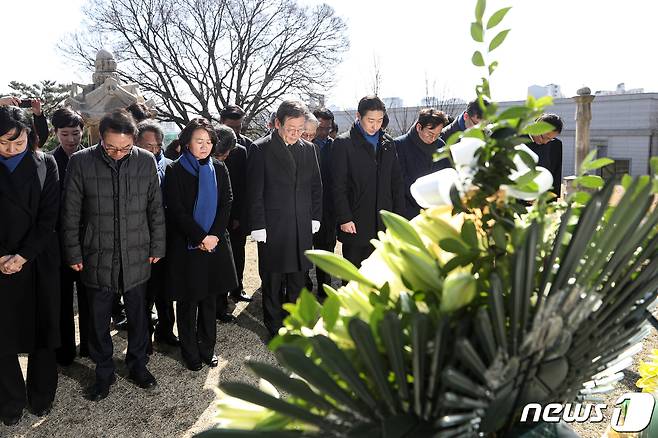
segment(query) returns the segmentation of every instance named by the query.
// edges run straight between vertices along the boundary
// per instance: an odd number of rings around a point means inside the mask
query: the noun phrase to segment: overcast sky
[[[618,83],[625,82],[627,88],[643,88],[647,91],[658,91],[658,57],[656,53],[656,18],[658,14],[658,2],[646,0],[626,0],[622,2],[607,0],[488,0],[488,14],[503,6],[514,6],[500,29],[511,27],[512,31],[503,45],[493,53],[501,65],[492,78],[492,91],[496,100],[517,100],[525,97],[529,85],[555,83],[560,85],[565,96],[573,96],[577,88],[587,84],[593,91],[614,89]],[[382,77],[380,97],[401,97],[406,105],[416,105],[424,95],[427,81],[430,95],[471,98],[480,73],[469,63],[474,46],[468,29],[473,18],[473,0],[409,0],[390,2],[375,0],[326,0],[348,22],[351,48],[336,72],[336,86],[327,92],[327,103],[343,107],[354,107],[359,98],[371,91],[374,59],[378,60]],[[3,21],[2,51],[4,60],[0,72],[0,92],[7,92],[10,79],[28,82],[51,78],[62,82],[91,82],[91,73],[78,71],[59,56],[55,46],[65,34],[78,28],[82,19],[81,6],[86,0],[33,0],[19,1],[1,0]],[[318,0],[300,0],[306,4],[316,4]],[[17,35],[16,40],[8,41],[8,35]]]

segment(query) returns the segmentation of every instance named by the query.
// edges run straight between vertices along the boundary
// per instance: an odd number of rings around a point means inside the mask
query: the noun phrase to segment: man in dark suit
[[[466,110],[452,121],[451,123],[443,128],[441,135],[441,139],[446,143],[452,135],[457,132],[463,131],[476,125],[483,119],[483,112],[477,99],[475,99],[467,104]],[[488,107],[489,103],[485,98],[484,105]]]
[[[246,222],[245,198],[246,182],[246,163],[248,151],[252,148],[253,144],[252,140],[241,134],[245,113],[238,105],[229,105],[220,112],[220,123],[232,129],[236,134],[237,147],[231,149],[225,159],[225,163],[229,171],[233,193],[233,201],[231,215],[229,223],[229,232],[239,285],[236,289],[230,291],[229,296],[236,302],[240,301],[251,302],[252,298],[245,293],[243,285],[243,279],[245,260],[245,248],[248,229]],[[223,315],[220,319],[224,322],[230,322],[231,318]]]
[[[334,141],[331,156],[331,164],[333,195],[333,202],[337,224],[341,225],[338,239],[343,243],[343,256],[357,267],[369,256],[373,249],[370,240],[376,238],[378,231],[385,229],[379,212],[384,209],[401,215],[404,211],[404,185],[393,139],[381,130],[386,110],[384,103],[377,96],[366,96],[359,101],[357,119],[349,131],[338,136]]]
[[[313,244],[313,233],[318,231],[322,214],[322,186],[320,172],[313,146],[301,140],[308,110],[300,101],[285,101],[278,108],[275,123],[275,130],[270,134],[256,141],[248,158],[247,168],[248,220],[252,238],[259,243],[259,268],[262,284],[264,323],[271,336],[275,336],[282,325],[285,314],[281,305],[285,302],[295,302],[305,282],[305,272],[313,266],[304,255],[304,251],[311,249]]]
[[[558,115],[549,113],[544,113],[536,120],[550,124],[556,129],[544,134],[536,136],[529,135],[531,142],[527,144],[529,148],[539,156],[537,165],[548,169],[551,173],[553,177],[553,186],[551,191],[559,197],[561,196],[562,172],[562,142],[557,137],[561,132],[563,128],[563,121]]]
[[[444,113],[433,108],[425,108],[419,112],[417,121],[407,133],[395,139],[395,144],[404,181],[405,199],[405,207],[403,215],[408,219],[412,219],[420,213],[421,208],[410,193],[410,187],[418,178],[451,166],[448,159],[443,159],[435,162],[433,157],[437,150],[446,144],[439,138],[443,128],[447,123],[447,119]]]

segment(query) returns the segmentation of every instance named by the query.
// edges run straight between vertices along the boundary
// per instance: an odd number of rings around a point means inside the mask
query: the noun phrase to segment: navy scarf
[[[8,169],[9,173],[13,173],[16,168],[29,151],[27,147],[23,152],[9,158],[7,158],[0,156],[0,162]]]
[[[217,190],[217,185],[214,166],[210,158],[207,159],[206,163],[202,164],[186,149],[181,156],[179,161],[185,170],[192,175],[198,178],[198,191],[193,214],[195,220],[207,234],[215,220],[218,203]]]
[[[379,142],[381,131],[377,131],[374,135],[369,135],[363,128],[358,120],[355,123],[355,124],[367,142],[371,144],[375,150],[376,151]]]
[[[463,112],[459,117],[458,120],[458,124],[460,128],[461,131],[465,131],[466,129],[466,127],[464,115],[467,112]]]

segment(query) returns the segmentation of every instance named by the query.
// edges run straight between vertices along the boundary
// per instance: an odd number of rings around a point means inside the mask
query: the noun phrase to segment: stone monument
[[[590,125],[592,116],[591,109],[591,104],[595,97],[591,94],[591,90],[587,87],[583,87],[577,91],[577,96],[573,97],[577,107],[575,117],[576,123],[575,146],[575,165],[574,174],[578,174],[581,165],[589,152],[590,146]]]
[[[153,107],[153,101],[147,101],[140,93],[139,84],[131,84],[121,83],[117,71],[117,63],[113,55],[106,50],[102,49],[97,52],[95,63],[95,71],[92,76],[92,84],[85,85],[75,84],[71,85],[70,96],[65,100],[65,105],[69,106],[82,114],[86,125],[89,129],[90,144],[95,144],[99,139],[98,126],[101,118],[106,114],[116,109],[124,108],[134,103],[145,103],[148,107]]]

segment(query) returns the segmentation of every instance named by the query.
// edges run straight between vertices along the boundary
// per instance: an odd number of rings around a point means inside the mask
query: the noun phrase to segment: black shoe
[[[87,389],[86,399],[92,401],[99,401],[105,399],[109,394],[110,387],[116,382],[116,376],[113,374],[109,381],[102,381],[97,379],[95,383]]]
[[[188,370],[198,372],[196,371],[200,371],[203,367],[203,364],[200,362],[189,362],[185,360],[184,361],[185,365]]]
[[[172,333],[163,334],[161,335],[156,332],[154,335],[154,341],[161,344],[165,344],[172,347],[181,345],[180,344],[179,339]]]
[[[221,313],[216,315],[216,319],[222,323],[231,323],[235,321],[235,317],[231,314],[223,313]]]
[[[143,389],[149,389],[153,388],[157,386],[157,382],[154,376],[145,368],[138,372],[133,373],[132,370],[129,374],[129,379],[135,383],[138,386]]]
[[[211,358],[207,359],[206,358],[202,359],[203,363],[204,363],[210,367],[210,368],[214,368],[218,366],[218,357],[215,355],[214,354]]]
[[[29,410],[32,414],[38,417],[44,417],[48,415],[51,412],[52,408],[52,402],[45,407],[39,409],[35,409],[31,407],[30,406]]]
[[[19,414],[10,416],[2,416],[1,418],[3,423],[7,426],[13,426],[19,423],[22,418],[23,414],[22,410]]]
[[[236,292],[237,293],[232,292],[229,294],[231,298],[234,302],[241,302],[239,301],[248,302],[252,302],[253,298],[247,295],[245,291],[241,290],[242,291]]]

